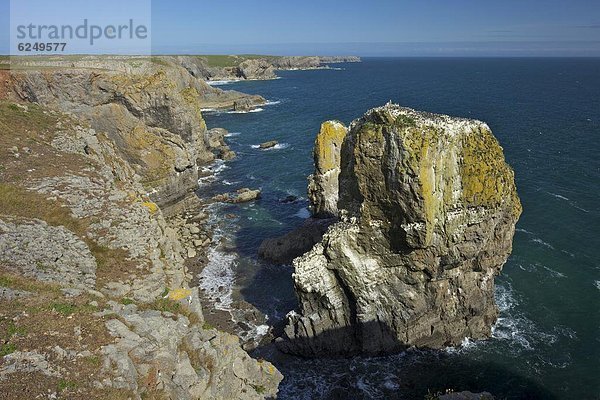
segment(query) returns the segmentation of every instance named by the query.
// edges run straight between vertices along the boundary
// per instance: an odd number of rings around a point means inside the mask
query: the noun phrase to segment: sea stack
[[[502,149],[487,125],[483,122],[421,112],[391,104],[373,109],[351,124],[347,133],[340,127],[339,132],[342,137],[340,156],[321,161],[319,154],[329,157],[329,153],[315,149],[316,177],[323,175],[323,164],[336,173],[337,201],[331,201],[332,192],[319,194],[313,176],[309,189],[311,199],[327,198],[327,202],[313,201],[313,208],[338,215],[339,220],[310,251],[294,261],[294,282],[299,301],[299,312],[290,312],[284,340],[278,342],[284,351],[309,356],[368,354],[381,354],[399,351],[410,346],[438,348],[460,344],[466,337],[478,339],[489,337],[498,313],[494,298],[494,280],[511,252],[515,225],[522,211],[514,181],[514,173],[505,161]],[[323,190],[329,190],[332,183],[328,182]],[[339,165],[327,165],[333,160]]]

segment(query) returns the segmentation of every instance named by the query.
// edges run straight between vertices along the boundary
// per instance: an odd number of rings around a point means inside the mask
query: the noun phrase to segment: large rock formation
[[[204,318],[197,288],[190,288],[191,282],[189,243],[182,243],[180,231],[187,228],[172,223],[150,196],[165,205],[175,204],[197,184],[197,164],[227,153],[222,130],[206,131],[197,102],[202,100],[196,80],[179,66],[149,66],[146,74],[82,68],[60,70],[53,68],[12,72],[0,71],[0,291],[0,377],[3,398],[41,398],[137,399],[146,398],[196,399],[262,399],[275,397],[282,377],[271,363],[250,358],[237,337],[215,330]]]
[[[162,59],[156,60],[149,58],[99,57],[89,56],[77,61],[47,59],[15,65],[16,69],[9,76],[11,89],[17,99],[38,103],[63,111],[75,113],[90,123],[98,133],[105,134],[117,144],[116,150],[135,170],[150,193],[153,200],[161,206],[175,204],[197,188],[198,166],[213,161],[216,157],[231,156],[220,142],[215,148],[213,135],[208,132],[200,110],[206,107],[231,107],[242,100],[248,109],[265,101],[259,97],[224,92],[210,87],[180,66]]]
[[[352,56],[344,57],[300,56],[233,56],[162,56],[158,59],[168,62],[174,62],[182,66],[194,76],[202,79],[215,81],[222,80],[261,80],[276,79],[275,70],[318,69],[327,68],[327,64],[335,63],[360,62],[361,58]]]
[[[311,205],[312,214],[318,217],[331,217],[337,215],[338,185],[338,179],[340,172],[341,151],[342,143],[347,133],[347,129],[340,121],[327,121],[322,124],[321,129],[315,141],[314,152],[315,173],[309,177],[308,195]]]
[[[322,124],[321,129],[315,141],[314,152],[315,173],[309,177],[308,194],[312,216],[305,221],[300,227],[279,237],[265,239],[261,244],[258,251],[259,257],[276,264],[289,264],[296,258],[309,251],[314,245],[320,241],[330,225],[335,222],[337,217],[338,183],[340,168],[341,147],[348,130],[340,121],[327,121]]]
[[[397,351],[409,346],[436,348],[459,344],[465,337],[486,338],[498,315],[494,300],[494,278],[500,271],[511,251],[515,225],[521,212],[512,170],[505,162],[502,149],[486,124],[477,121],[424,113],[389,104],[369,111],[363,118],[353,122],[342,144],[337,207],[340,219],[311,251],[294,261],[294,281],[300,304],[299,313],[291,312],[285,332],[287,339],[279,343],[284,350],[309,356],[361,354],[374,354]]]

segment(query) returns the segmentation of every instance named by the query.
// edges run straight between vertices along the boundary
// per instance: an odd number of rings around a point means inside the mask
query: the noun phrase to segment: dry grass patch
[[[84,238],[85,233],[89,225],[89,221],[82,219],[77,219],[72,216],[68,208],[63,204],[56,200],[48,200],[46,195],[35,192],[29,191],[13,184],[0,183],[0,213],[13,216],[30,219],[39,219],[44,221],[53,226],[62,226]]]
[[[11,301],[6,300],[0,301],[0,346],[5,355],[18,351],[39,353],[44,355],[46,359],[54,369],[60,370],[60,377],[50,377],[37,373],[17,373],[8,375],[5,380],[0,381],[0,397],[10,399],[33,398],[55,392],[62,398],[79,399],[101,398],[122,399],[132,398],[132,394],[126,391],[100,390],[93,387],[93,382],[104,378],[100,351],[102,347],[114,341],[105,328],[106,318],[93,315],[104,306],[103,301],[88,295],[82,295],[75,298],[64,297],[58,285],[36,282],[13,273],[0,266],[0,286],[30,292],[31,295]],[[77,355],[65,357],[55,350],[56,346],[68,351],[75,351]],[[89,304],[93,301],[99,302],[98,307]],[[30,385],[34,380],[37,385]]]
[[[72,216],[69,209],[58,200],[48,200],[45,195],[27,190],[18,186],[4,183],[0,183],[0,215],[7,215],[30,219],[40,219],[53,226],[62,226],[74,233],[85,242],[96,259],[97,265],[97,286],[101,287],[108,282],[132,278],[134,274],[140,272],[137,268],[139,261],[129,259],[129,252],[123,249],[111,249],[88,238],[87,233],[91,221],[87,219],[77,219]]]

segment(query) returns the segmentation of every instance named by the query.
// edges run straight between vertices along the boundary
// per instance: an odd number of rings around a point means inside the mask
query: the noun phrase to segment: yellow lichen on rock
[[[460,173],[463,191],[462,196],[465,203],[470,206],[478,206],[495,207],[506,201],[514,202],[513,212],[518,216],[521,211],[521,206],[514,187],[514,174],[511,168],[505,163],[501,146],[488,129],[481,129],[472,131],[463,137],[462,147],[463,151],[463,157]]]
[[[168,298],[173,301],[179,301],[189,297],[192,295],[192,291],[189,289],[183,288],[179,288],[177,289],[171,290],[168,295]]]
[[[340,163],[340,149],[343,141],[347,133],[346,127],[339,121],[327,121],[322,124],[316,139],[314,152],[315,164],[319,172],[324,173],[338,167]]]
[[[153,202],[143,202],[142,204],[145,208],[149,209],[148,210],[151,214],[155,214],[157,213],[159,209],[157,205]]]

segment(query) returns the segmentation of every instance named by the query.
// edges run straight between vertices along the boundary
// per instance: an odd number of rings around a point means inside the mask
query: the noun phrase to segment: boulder
[[[273,141],[268,141],[260,144],[259,147],[261,149],[269,149],[275,147],[278,143],[278,141],[272,140]]]
[[[258,251],[259,257],[276,264],[290,264],[292,260],[307,252],[317,243],[321,240],[327,229],[336,219],[325,219],[309,218],[298,228],[280,237],[265,239],[261,244]]]
[[[241,203],[248,202],[260,199],[261,195],[261,191],[257,189],[253,190],[248,188],[243,188],[234,193],[221,194],[213,197],[213,201],[229,203]]]
[[[252,99],[248,98],[245,98],[237,100],[233,103],[233,110],[236,111],[249,111],[255,108],[256,104]]]
[[[241,203],[253,201],[261,198],[261,191],[259,190],[253,190],[246,188],[237,191],[237,194],[231,200],[231,202],[236,203]]]
[[[341,147],[338,206],[339,221],[330,227],[320,243],[294,262],[294,282],[299,301],[299,310],[289,314],[284,337],[278,344],[284,351],[309,356],[364,354],[379,354],[400,351],[409,346],[436,348],[460,344],[466,337],[478,339],[489,337],[498,313],[494,298],[494,280],[511,252],[515,225],[522,211],[515,185],[513,171],[505,162],[502,149],[486,124],[478,121],[420,112],[391,104],[370,111],[352,123]]]

